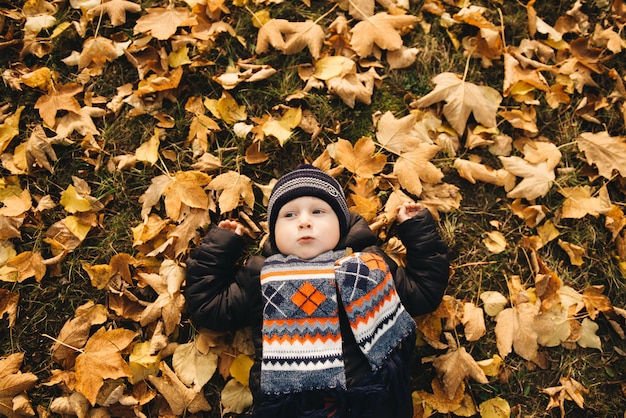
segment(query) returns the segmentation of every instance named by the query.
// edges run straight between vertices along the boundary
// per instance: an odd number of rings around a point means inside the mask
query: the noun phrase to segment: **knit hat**
[[[323,200],[329,204],[338,217],[340,228],[340,233],[342,237],[347,233],[350,220],[350,216],[346,200],[340,184],[331,176],[314,166],[309,164],[302,164],[280,178],[275,185],[270,195],[267,212],[270,236],[270,240],[274,244],[273,232],[278,214],[282,206],[288,202],[299,197],[306,196],[311,196],[319,198]]]

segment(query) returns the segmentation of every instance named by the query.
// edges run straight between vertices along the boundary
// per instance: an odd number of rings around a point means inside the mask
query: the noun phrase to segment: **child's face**
[[[274,230],[274,237],[277,248],[283,255],[294,255],[302,259],[310,259],[324,252],[334,249],[340,240],[340,227],[338,218],[330,205],[320,198],[309,196],[303,196],[292,200],[283,205],[279,211]]]

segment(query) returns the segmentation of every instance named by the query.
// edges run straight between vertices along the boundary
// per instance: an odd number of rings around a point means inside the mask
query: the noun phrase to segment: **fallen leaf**
[[[578,148],[582,151],[590,164],[595,164],[600,175],[608,179],[613,178],[613,171],[617,170],[622,177],[626,177],[626,137],[618,136],[610,136],[608,132],[604,131],[598,133],[584,132],[577,139]]]
[[[350,43],[353,50],[361,57],[366,57],[372,53],[375,46],[383,50],[399,50],[403,44],[400,31],[411,28],[418,18],[412,15],[391,15],[385,12],[380,12],[359,22],[351,29],[352,37]]]
[[[271,19],[262,26],[259,30],[256,46],[256,52],[260,54],[266,52],[270,45],[275,48],[288,55],[295,54],[307,47],[312,57],[316,59],[320,57],[320,52],[325,36],[324,29],[313,21],[299,22],[293,22],[283,19]]]
[[[77,356],[75,365],[76,371],[76,390],[85,396],[94,407],[100,389],[104,383],[104,379],[113,379],[132,376],[132,372],[128,365],[121,356],[121,351],[125,349],[137,335],[135,332],[121,328],[106,331],[103,326],[90,337],[81,353]]]
[[[228,413],[233,412],[237,414],[243,413],[245,409],[252,405],[253,400],[251,390],[234,379],[230,379],[223,388],[221,394],[221,403],[224,409],[224,413]]]
[[[248,208],[253,208],[255,199],[250,178],[234,171],[221,174],[213,179],[208,185],[208,189],[219,192],[218,203],[220,210],[224,213],[230,212],[238,207],[241,200]]]
[[[461,136],[465,131],[465,127],[470,114],[474,116],[477,122],[489,128],[496,126],[496,112],[503,97],[494,89],[487,86],[479,86],[463,80],[453,73],[446,72],[437,75],[432,80],[436,86],[434,90],[414,103],[419,107],[427,107],[438,102],[445,101],[446,103],[443,108],[443,114],[456,132]]]
[[[205,397],[203,391],[199,391],[187,387],[170,368],[166,363],[162,361],[159,366],[162,372],[162,377],[153,376],[149,376],[148,379],[164,397],[169,405],[173,414],[179,416],[183,415],[186,410],[193,414],[204,411],[209,411],[212,409]]]
[[[382,171],[387,162],[387,158],[385,154],[375,152],[375,145],[373,141],[370,137],[362,137],[353,145],[348,141],[340,138],[334,146],[333,157],[337,163],[343,166],[352,173],[364,178],[371,178]]]
[[[170,3],[167,8],[158,7],[154,8],[147,8],[146,13],[137,19],[134,29],[134,34],[144,33],[148,33],[155,38],[159,40],[167,40],[175,34],[179,27],[187,27],[196,25],[198,22],[196,17],[188,8],[180,7],[175,7],[175,3]]]

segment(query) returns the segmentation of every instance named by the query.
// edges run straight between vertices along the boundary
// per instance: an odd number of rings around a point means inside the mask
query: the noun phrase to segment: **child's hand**
[[[238,235],[242,236],[244,228],[243,225],[238,222],[231,220],[224,220],[219,222],[218,226],[221,228],[227,229],[233,232]]]
[[[417,213],[423,209],[423,207],[420,203],[414,202],[406,202],[397,207],[397,220],[400,224],[416,215]]]

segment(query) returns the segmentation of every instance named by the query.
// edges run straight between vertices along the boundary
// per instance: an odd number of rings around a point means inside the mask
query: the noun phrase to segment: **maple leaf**
[[[209,183],[211,178],[206,174],[199,171],[182,171],[176,173],[172,176],[165,174],[153,178],[149,187],[140,198],[139,201],[142,205],[142,216],[144,223],[148,223],[148,216],[153,206],[157,204],[163,195],[167,216],[175,222],[179,222],[184,216],[187,211],[187,207],[208,210],[209,204],[209,200],[204,188]]]
[[[411,150],[421,142],[430,142],[430,139],[427,135],[426,138],[420,138],[418,134],[414,129],[418,119],[417,115],[412,113],[397,120],[391,111],[386,111],[380,118],[377,125],[376,136],[377,141],[387,150],[399,155],[407,151]]]
[[[57,161],[57,157],[52,145],[53,140],[47,137],[43,128],[41,125],[36,125],[26,143],[26,148],[25,150],[27,167],[30,168],[36,165],[46,169],[51,172],[54,171],[51,162]]]
[[[53,127],[56,123],[56,114],[60,111],[64,110],[79,113],[80,111],[80,104],[74,96],[83,91],[83,86],[78,84],[67,84],[65,85],[58,85],[47,94],[39,98],[35,104],[35,108],[39,110],[39,114],[47,125]]]
[[[112,62],[120,56],[123,55],[123,51],[117,49],[112,40],[99,36],[89,38],[83,43],[83,47],[78,60],[78,66],[79,70],[90,68],[98,70],[91,75],[99,75],[107,62]]]
[[[607,131],[596,133],[586,132],[581,134],[577,139],[578,148],[583,151],[589,164],[595,164],[600,175],[606,178],[611,179],[613,175],[613,171],[617,170],[622,177],[626,177],[626,137],[620,136],[611,137]]]
[[[162,372],[162,377],[148,376],[149,381],[153,384],[166,400],[170,407],[173,414],[177,416],[182,416],[186,410],[193,414],[203,411],[210,411],[212,408],[204,396],[203,391],[197,391],[196,389],[188,388],[163,360],[160,364],[160,368]]]
[[[180,7],[175,7],[175,3],[171,2],[166,9],[159,7],[146,9],[146,14],[137,19],[134,29],[134,34],[146,33],[159,40],[167,40],[175,34],[179,27],[186,26],[193,26],[198,24],[197,18],[189,9]]]
[[[476,341],[486,334],[486,329],[484,319],[483,310],[475,305],[474,303],[466,302],[463,306],[463,314],[462,323],[464,327],[465,335],[467,341]]]
[[[335,161],[343,166],[352,173],[364,178],[371,178],[382,171],[387,162],[387,157],[381,153],[375,153],[375,145],[373,141],[370,137],[361,137],[353,146],[349,141],[339,138],[334,147],[333,152]]]
[[[381,79],[377,72],[371,67],[366,73],[352,73],[346,74],[340,77],[333,77],[326,81],[329,93],[335,94],[341,98],[343,102],[351,108],[353,108],[357,100],[365,104],[370,104],[375,84]]]
[[[83,106],[79,112],[69,112],[57,119],[57,123],[54,129],[57,134],[55,138],[58,139],[64,139],[74,132],[78,133],[84,137],[89,134],[96,135],[100,133],[92,118],[105,116],[106,112],[104,109],[88,106]]]
[[[463,80],[453,73],[446,72],[437,75],[432,80],[436,85],[435,90],[413,103],[419,107],[427,107],[442,100],[446,102],[443,108],[443,113],[446,119],[457,133],[461,135],[464,133],[466,124],[470,114],[472,113],[477,122],[489,128],[496,126],[496,113],[502,97],[496,90],[488,86],[480,86]]]
[[[352,36],[350,43],[353,50],[361,57],[365,57],[373,53],[374,45],[383,50],[399,50],[403,44],[400,32],[411,27],[417,21],[417,17],[412,15],[391,15],[385,12],[380,12],[359,22],[351,30]]]
[[[126,12],[137,13],[141,11],[141,5],[125,0],[108,0],[88,10],[86,14],[88,18],[92,18],[95,16],[99,16],[105,13],[109,16],[110,21],[113,26],[118,26],[126,23]]]
[[[26,394],[26,391],[34,387],[38,379],[36,375],[32,373],[23,373],[19,371],[24,357],[24,353],[15,353],[0,357],[0,414],[9,417],[35,416],[34,411]]]
[[[280,119],[276,119],[269,115],[262,124],[262,131],[267,136],[272,136],[278,139],[280,145],[283,146],[292,135],[292,130],[298,126],[302,120],[302,110],[299,106],[298,108],[289,108],[285,111]]]
[[[96,404],[96,399],[105,379],[114,379],[132,376],[132,371],[122,357],[121,353],[133,340],[137,336],[136,332],[121,328],[108,331],[103,327],[97,330],[88,340],[81,354],[76,357],[75,367],[76,371],[76,390],[85,396],[92,406]]]
[[[528,200],[532,200],[538,197],[545,196],[549,191],[556,177],[552,166],[546,162],[542,162],[535,164],[516,156],[507,157],[499,156],[500,160],[507,171],[512,174],[519,177],[523,177],[523,180],[507,193],[507,197],[514,198],[524,198]]]
[[[437,145],[431,144],[421,143],[412,150],[404,153],[395,161],[393,172],[397,177],[400,184],[405,190],[419,197],[422,192],[422,182],[434,184],[439,183],[444,176],[442,171],[429,161],[438,153],[440,149]]]
[[[208,189],[220,192],[218,199],[218,204],[222,213],[230,212],[239,206],[241,199],[249,208],[253,208],[255,199],[250,178],[234,171],[229,171],[214,178],[208,185]]]
[[[149,163],[150,165],[154,165],[158,161],[159,155],[159,151],[160,139],[166,133],[161,129],[155,127],[154,133],[148,140],[144,142],[136,149],[135,154],[137,161],[141,161]]]
[[[73,365],[75,350],[81,349],[87,342],[90,332],[92,326],[103,324],[108,318],[106,306],[89,301],[77,308],[73,318],[69,320],[64,324],[51,349],[53,359],[58,362],[68,366]]]
[[[295,54],[301,51],[307,46],[313,58],[317,59],[320,55],[321,47],[325,38],[324,29],[313,21],[299,22],[293,22],[283,19],[271,19],[260,28],[257,39],[256,48],[256,53],[265,53],[270,45],[288,55]]]
[[[575,402],[578,407],[584,409],[584,395],[588,393],[588,389],[578,382],[570,377],[560,378],[560,386],[558,386],[542,389],[539,392],[547,394],[550,396],[550,401],[546,409],[546,410],[550,410],[555,407],[559,407],[562,418],[566,417],[565,410],[565,400],[570,400]]]
[[[453,399],[459,388],[465,379],[469,377],[480,383],[488,383],[488,379],[482,370],[470,354],[466,351],[464,347],[451,348],[447,353],[432,359],[432,362],[437,374],[444,385],[444,389],[449,399]]]

